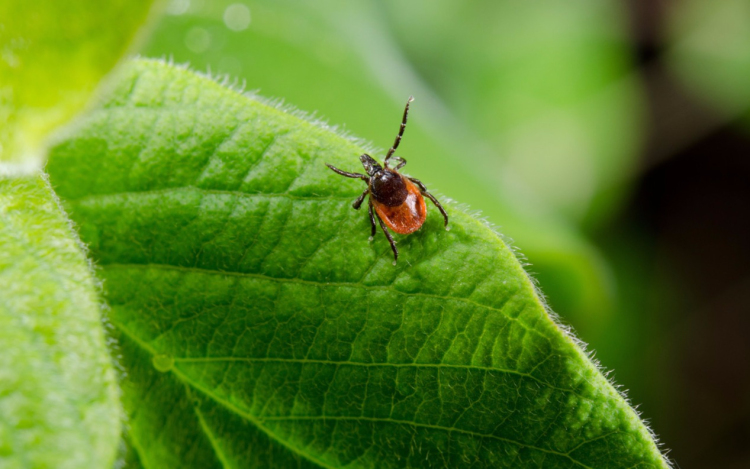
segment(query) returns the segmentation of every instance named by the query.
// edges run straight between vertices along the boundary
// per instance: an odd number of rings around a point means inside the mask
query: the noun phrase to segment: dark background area
[[[651,421],[681,468],[710,467],[741,468],[750,467],[750,140],[744,115],[722,115],[685,90],[679,79],[660,66],[660,61],[669,45],[665,38],[667,10],[678,6],[678,1],[629,0],[634,48],[644,73],[648,99],[648,142],[641,154],[642,175],[638,178],[634,193],[616,221],[604,231],[596,234],[598,238],[612,236],[611,230],[634,226],[643,231],[649,245],[648,283],[671,285],[673,298],[665,303],[655,301],[648,305],[655,333],[662,336],[642,359],[651,362],[646,387],[662,391],[647,393],[634,389],[631,395]],[[681,134],[680,145],[661,140],[664,132]]]

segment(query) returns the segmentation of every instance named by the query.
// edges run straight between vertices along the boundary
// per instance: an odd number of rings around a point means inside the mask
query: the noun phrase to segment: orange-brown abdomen
[[[409,234],[419,229],[423,224],[426,218],[426,204],[419,189],[409,180],[402,176],[407,189],[408,195],[402,204],[393,207],[385,205],[372,198],[371,201],[378,215],[388,228],[399,234]]]

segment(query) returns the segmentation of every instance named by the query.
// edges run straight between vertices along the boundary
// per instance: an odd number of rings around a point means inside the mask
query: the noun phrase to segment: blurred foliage
[[[403,102],[410,95],[416,96],[409,127],[399,153],[409,160],[409,172],[482,213],[517,244],[529,259],[556,311],[591,331],[609,320],[614,291],[609,266],[581,232],[580,224],[606,216],[620,197],[638,146],[639,89],[634,80],[626,78],[630,60],[617,1],[581,1],[561,7],[553,2],[531,5],[503,2],[387,4],[376,2],[217,1],[175,0],[143,53],[189,63],[193,68],[226,75],[267,96],[282,96],[304,110],[316,110],[333,123],[346,123],[345,129],[387,148],[394,139]],[[476,26],[470,33],[459,29],[468,23]]]
[[[717,112],[731,119],[744,115],[746,121],[750,123],[748,112],[750,101],[750,13],[750,2],[743,0],[713,0],[709,2],[701,0],[688,0],[672,17],[670,37],[672,45],[668,51],[667,60],[671,67],[688,86],[694,91],[696,96],[714,106]]]
[[[456,116],[492,147],[483,161],[477,161],[498,185],[523,185],[511,203],[520,204],[524,198],[537,197],[573,220],[580,220],[590,210],[593,198],[610,196],[609,188],[626,178],[637,154],[640,138],[640,88],[635,80],[628,79],[632,66],[621,3],[616,1],[586,0],[563,2],[548,0],[531,2],[499,1],[452,2],[448,0],[388,1],[388,17],[409,60]],[[597,210],[611,209],[610,205],[599,202]]]
[[[121,0],[102,2],[92,0],[69,2],[46,0],[34,2],[32,7],[27,1],[7,0],[0,3],[0,164],[9,162],[31,167],[43,160],[44,141],[50,132],[73,117],[86,103],[94,89],[120,58],[131,43],[139,26],[143,23],[151,7],[152,0]],[[1,172],[11,171],[7,166]]]

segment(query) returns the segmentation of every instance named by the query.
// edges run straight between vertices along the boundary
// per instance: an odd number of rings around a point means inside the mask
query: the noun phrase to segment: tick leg
[[[369,185],[362,194],[353,202],[352,206],[355,210],[359,210],[364,199],[370,191]]]
[[[408,177],[409,180],[415,184],[420,188],[421,192],[427,192],[427,190],[424,184],[419,180],[415,178]]]
[[[423,183],[417,179],[409,177],[408,179],[417,185],[420,189],[422,195],[430,199],[436,206],[440,211],[444,218],[444,226],[447,227],[448,225],[448,216],[446,212],[442,206],[436,198],[430,193],[427,190]]]
[[[369,240],[371,241],[373,240],[376,233],[376,228],[375,215],[374,215],[372,203],[370,202],[368,205],[368,210],[371,223],[371,235]]]
[[[378,217],[378,220],[381,227],[391,246],[392,250],[394,254],[394,265],[398,258],[398,252],[395,241],[382,220]]]
[[[358,178],[368,182],[369,178],[369,177],[365,175],[357,173],[352,173],[341,170],[327,163],[326,162],[326,166],[327,166],[332,170],[337,173],[343,176],[351,178]]]
[[[397,170],[401,168],[407,164],[406,160],[400,157],[397,156],[393,156],[392,155],[391,160],[395,160],[397,161],[397,165],[392,169]]]
[[[390,159],[399,145],[403,135],[406,126],[409,108],[410,104],[413,101],[414,97],[409,97],[406,104],[402,120],[400,127],[399,132],[395,140],[393,145],[388,152],[385,159],[385,165],[387,166]]]
[[[448,216],[442,205],[440,203],[432,194],[426,191],[425,191],[421,193],[426,197],[430,199],[436,206],[444,217],[444,225],[447,229],[448,225]]]

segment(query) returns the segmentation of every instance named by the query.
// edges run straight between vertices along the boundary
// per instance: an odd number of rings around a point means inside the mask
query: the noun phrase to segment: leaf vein
[[[590,400],[592,399],[577,394],[573,389],[559,387],[543,381],[536,377],[516,370],[482,366],[439,363],[420,363],[416,362],[410,363],[373,363],[353,361],[337,361],[317,359],[300,359],[277,357],[174,357],[175,362],[192,363],[229,362],[268,363],[284,363],[330,365],[339,367],[346,366],[373,367],[414,368],[456,369],[460,370],[494,372],[511,374],[530,379],[546,387],[568,393],[575,394],[583,399]]]
[[[216,455],[217,458],[224,468],[227,469],[233,467],[219,446],[219,444],[216,438],[206,422],[204,417],[197,404],[193,403],[192,407],[197,418],[199,424]],[[188,398],[192,402],[190,389],[187,383],[183,383],[185,387]]]
[[[277,417],[259,417],[259,422],[288,421],[323,421],[327,420],[338,421],[363,421],[375,423],[391,423],[399,425],[405,425],[420,428],[429,428],[429,429],[460,433],[476,437],[493,439],[518,446],[524,448],[558,456],[568,459],[575,464],[586,469],[594,469],[573,458],[568,454],[532,445],[515,440],[491,434],[487,434],[459,428],[443,426],[419,422],[380,417],[361,417],[339,416],[279,416]]]
[[[304,453],[300,449],[279,437],[254,416],[237,407],[233,404],[222,398],[209,389],[204,387],[179,371],[175,366],[169,371],[176,376],[179,380],[220,404],[229,411],[245,419],[267,435],[271,440],[275,441],[284,447],[303,458],[316,463],[325,469],[337,469],[309,454]],[[144,350],[152,355],[156,355],[157,351],[137,337],[136,335],[117,322],[113,321],[119,330]]]

